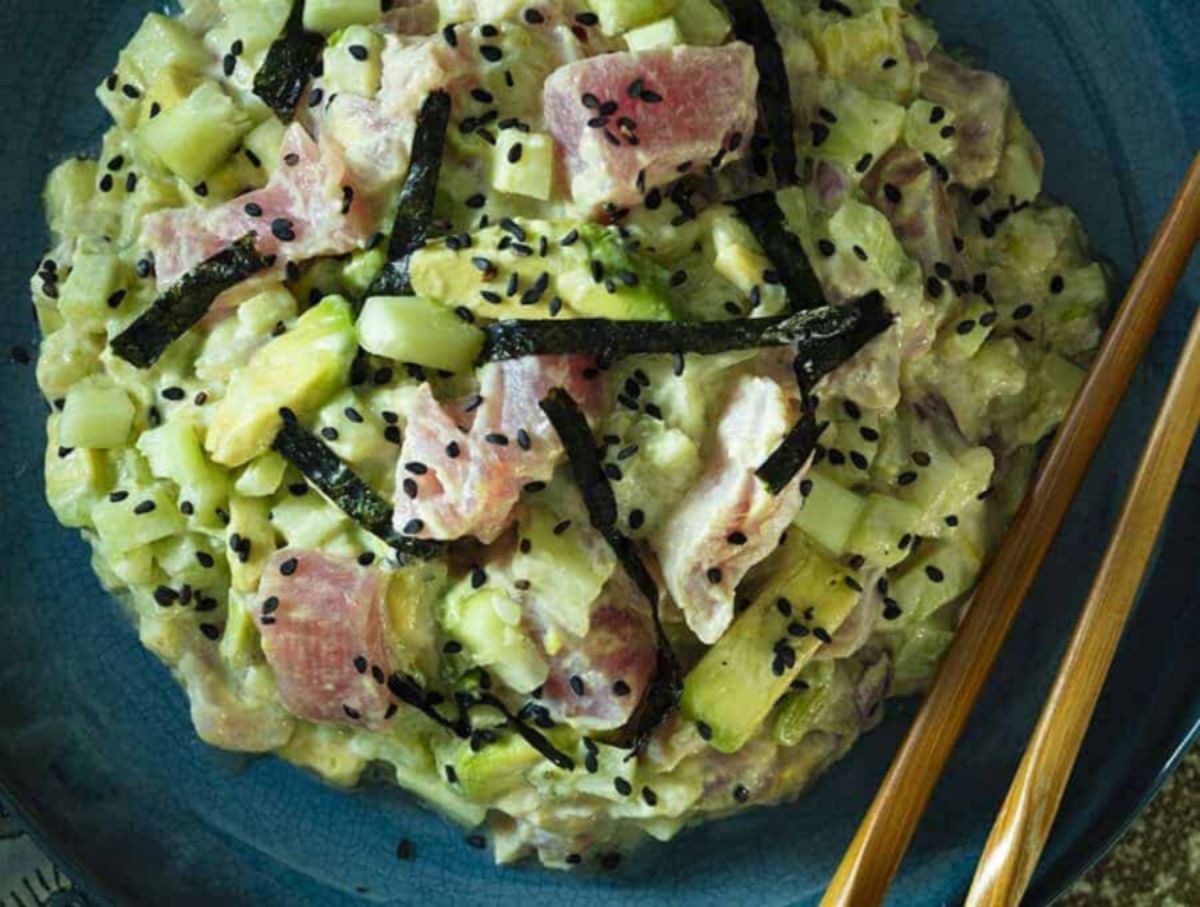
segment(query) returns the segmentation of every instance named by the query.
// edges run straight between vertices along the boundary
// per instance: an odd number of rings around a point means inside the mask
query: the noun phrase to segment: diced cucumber
[[[64,326],[43,339],[37,363],[37,379],[39,387],[47,398],[54,399],[65,396],[71,386],[98,368],[100,363],[99,359],[102,348],[100,339],[93,335],[82,334]]]
[[[234,373],[225,397],[218,404],[204,443],[215,462],[229,466],[241,465],[268,449],[281,422],[280,409],[286,407],[301,415],[317,407],[348,380],[349,368],[357,347],[351,308],[341,297],[328,297],[300,317],[292,329],[257,350],[248,363]]]
[[[118,126],[124,129],[131,129],[138,119],[146,86],[145,79],[123,54],[119,59],[116,69],[103,79],[96,89],[96,96]]]
[[[987,447],[974,447],[957,454],[930,452],[930,466],[917,468],[918,479],[898,489],[897,496],[920,507],[924,513],[922,526],[939,522],[946,516],[957,513],[965,503],[986,490],[990,485],[994,464],[993,453]]]
[[[499,191],[547,201],[551,194],[554,172],[554,144],[550,134],[541,132],[524,133],[517,130],[504,130],[499,133],[493,152],[491,182]]]
[[[910,260],[897,238],[887,217],[876,208],[848,198],[828,221],[829,237],[840,254],[863,257],[857,253],[860,248],[866,257],[864,262],[892,283],[898,282],[903,272],[911,266]]]
[[[605,36],[615,36],[636,27],[648,24],[672,13],[675,7],[675,0],[590,0],[589,5],[599,18],[602,32]]]
[[[72,234],[79,232],[77,227],[84,218],[88,203],[93,197],[98,176],[98,164],[93,159],[72,158],[58,165],[48,177],[43,194],[47,227],[57,235]]]
[[[1000,428],[1005,441],[1011,446],[1035,444],[1049,433],[1062,421],[1086,374],[1083,369],[1066,359],[1052,352],[1047,352],[1037,358],[1036,364],[1029,374],[1031,398],[1014,402],[1015,412],[1001,414]]]
[[[548,675],[548,667],[533,643],[520,629],[522,613],[520,606],[498,590],[486,588],[473,592],[468,584],[461,584],[447,596],[443,607],[442,624],[447,634],[465,646],[475,664],[487,668],[516,692],[527,693],[542,684]]]
[[[532,506],[518,522],[518,536],[523,542],[513,560],[513,573],[516,578],[527,580],[535,590],[548,590],[546,605],[551,611],[551,617],[567,632],[582,639],[588,632],[591,608],[615,568],[615,559],[606,546],[584,545],[582,537],[582,529],[573,524],[565,529],[560,528],[563,522],[557,514],[545,507]]]
[[[176,582],[188,584],[198,589],[215,589],[225,587],[228,583],[228,573],[222,549],[222,539],[198,532],[189,532],[164,538],[153,545],[155,560],[162,570]]]
[[[866,501],[859,495],[817,471],[810,471],[806,478],[811,487],[804,499],[804,504],[792,524],[837,556],[847,552],[847,545],[854,529],[861,517]]]
[[[249,497],[264,497],[273,495],[281,485],[288,463],[277,452],[270,451],[252,460],[245,466],[235,482],[234,489],[238,495]]]
[[[1016,341],[1012,337],[984,342],[974,356],[953,366],[944,363],[937,381],[937,386],[951,409],[962,433],[971,441],[981,441],[987,431],[993,405],[1011,401],[1021,405],[1021,394],[1025,390],[1028,378],[1023,357]],[[972,331],[982,333],[986,331],[977,324]]]
[[[931,677],[954,636],[954,630],[950,623],[939,615],[905,629],[893,653],[892,661],[894,672],[891,694],[900,696],[909,695],[923,689]]]
[[[835,667],[835,660],[822,660],[809,663],[799,674],[797,679],[805,684],[803,689],[787,695],[780,704],[773,726],[773,738],[782,745],[790,747],[798,745],[812,728],[814,722],[829,701],[831,684]]]
[[[356,297],[363,297],[388,260],[386,249],[381,246],[370,250],[359,250],[353,253],[350,259],[343,267],[341,278],[346,291]]]
[[[147,545],[137,547],[121,552],[111,550],[102,544],[101,548],[93,554],[93,567],[101,557],[107,559],[107,566],[123,585],[131,588],[144,587],[150,584],[154,578],[154,563],[151,547]],[[146,626],[157,622],[152,619],[140,621],[139,633],[144,634]],[[142,597],[148,598],[143,590]]]
[[[45,492],[47,500],[59,522],[68,527],[79,528],[91,525],[91,512],[97,500],[111,486],[106,456],[99,450],[83,448],[73,449],[63,447],[58,432],[60,416],[51,416],[47,428],[47,442],[44,459]]]
[[[244,139],[244,153],[248,152],[254,156],[253,164],[256,160],[266,172],[267,177],[272,176],[279,165],[280,151],[286,129],[278,118],[270,117],[254,127]]]
[[[235,593],[230,595],[227,605],[224,629],[219,645],[220,656],[225,663],[238,670],[247,668],[262,657],[261,640],[255,617],[257,605],[250,597],[242,594]]]
[[[355,737],[348,729],[330,724],[314,724],[306,722],[298,722],[295,731],[285,745],[278,750],[277,755],[293,764],[310,769],[332,784],[346,788],[352,787],[357,783],[368,763],[367,759],[356,753],[352,747]]]
[[[914,95],[918,74],[904,43],[905,37],[900,26],[902,19],[912,18],[896,7],[875,8],[855,17],[830,16],[831,23],[810,36],[824,71],[832,78],[849,83],[877,97],[906,104]],[[896,62],[886,67],[882,64],[888,60]]]
[[[976,355],[991,334],[997,319],[996,309],[981,297],[971,296],[965,302],[954,317],[950,319],[942,329],[937,344],[937,355],[944,360],[956,362],[968,359]]]
[[[148,119],[136,129],[136,138],[143,150],[191,186],[197,185],[216,170],[228,157],[254,124],[233,100],[228,97],[215,82],[206,79],[185,99],[153,119]]]
[[[163,112],[172,109],[187,98],[199,84],[200,78],[196,73],[187,71],[175,65],[163,67],[148,89],[139,116],[139,123],[156,118]]]
[[[60,287],[59,309],[68,323],[81,332],[103,332],[106,322],[112,317],[113,309],[109,304],[114,292],[123,286],[123,270],[119,257],[107,248],[89,251],[83,248],[75,254],[70,273]]]
[[[166,208],[179,207],[185,204],[184,198],[178,188],[178,181],[169,176],[160,177],[144,171],[138,174],[137,184],[133,194],[127,196],[120,210],[122,215],[121,238],[123,244],[131,245],[135,243],[141,232],[142,219],[149,213]]]
[[[724,753],[736,752],[754,735],[792,681],[823,645],[816,633],[827,639],[835,632],[857,603],[859,594],[845,582],[849,575],[798,532],[787,535],[782,569],[686,676],[680,710],[691,720],[704,723],[711,732],[711,746]]]
[[[668,48],[684,44],[685,40],[675,17],[669,16],[626,32],[624,37],[628,49],[635,53],[651,50]]]
[[[186,72],[201,73],[209,64],[209,56],[203,47],[179,21],[157,13],[150,13],[123,51],[123,55],[144,78],[144,84],[152,85],[166,67],[175,67]]]
[[[349,525],[349,521],[341,511],[315,491],[311,491],[301,496],[296,496],[289,493],[274,504],[272,522],[285,539],[289,546],[299,548],[320,548]]]
[[[185,522],[174,501],[172,492],[166,483],[158,482],[151,486],[129,490],[129,496],[119,501],[104,499],[98,502],[93,511],[93,520],[102,544],[111,552],[124,553],[184,531]]]
[[[453,762],[458,782],[464,794],[473,801],[484,803],[490,802],[524,782],[525,772],[543,759],[542,755],[517,734],[505,734],[498,740],[487,744],[477,749],[467,740],[458,745]]]
[[[686,44],[696,46],[716,46],[722,44],[729,33],[730,27],[729,19],[721,7],[709,0],[678,0],[674,17],[681,31]]]
[[[483,344],[483,333],[472,324],[468,324],[447,308],[416,296],[403,297],[376,297],[368,299],[364,305],[357,324],[359,343],[369,352],[403,362],[458,372],[471,370]]]
[[[244,55],[253,58],[266,51],[282,32],[296,0],[218,0],[222,15],[220,22],[206,34],[205,42],[211,52],[220,59],[230,52],[235,41],[240,41]]]
[[[394,489],[396,460],[399,452],[398,447],[386,437],[384,421],[352,390],[347,388],[332,397],[318,412],[313,422],[313,430],[321,434],[330,448],[343,460],[350,464],[360,477],[382,494],[389,496]]]
[[[216,510],[224,505],[231,491],[228,473],[208,460],[201,445],[198,427],[186,411],[180,410],[159,427],[143,432],[138,439],[137,448],[145,457],[155,477],[172,480],[179,488],[179,500],[190,504],[198,524],[211,527],[217,525]]]
[[[135,414],[135,406],[125,392],[106,377],[98,376],[77,383],[68,390],[65,403],[58,426],[59,445],[72,448],[109,449],[124,446],[128,439]]]
[[[371,99],[380,89],[382,73],[381,56],[384,42],[380,34],[362,25],[352,25],[339,32],[323,51],[323,78],[326,92],[347,93]]]
[[[621,439],[620,445],[608,448],[607,459],[614,461],[632,445],[637,445],[637,455],[617,463],[623,474],[622,480],[612,485],[628,536],[644,539],[653,535],[692,487],[702,470],[701,443],[678,426],[693,421],[702,422],[704,415],[680,414],[691,402],[689,392],[678,389],[674,377],[667,368],[658,373],[647,367],[648,363],[638,359],[639,364],[612,375],[612,387],[619,389],[637,368],[650,375],[652,384],[658,392],[656,399],[667,422],[640,413],[635,415],[620,409],[614,410],[605,424],[602,434],[614,434]]]
[[[226,550],[230,573],[232,589],[237,592],[248,593],[257,588],[265,563],[276,549],[274,528],[268,518],[269,502],[261,498],[251,498],[234,495],[229,499],[229,512],[230,520],[227,530],[227,541]]]
[[[867,497],[865,506],[848,542],[847,549],[863,557],[871,565],[890,568],[904,560],[911,551],[911,546],[900,542],[908,535],[909,541],[921,526],[922,511],[914,505],[883,494],[873,493]]]
[[[297,315],[297,305],[294,295],[282,284],[274,284],[264,289],[239,305],[237,309],[237,320],[240,328],[251,334],[259,335],[269,333],[280,322],[290,322]]]
[[[309,0],[305,3],[303,22],[305,29],[328,35],[352,25],[369,25],[379,21],[381,17],[381,5],[378,0]]]
[[[956,132],[954,126],[956,116],[954,112],[925,99],[918,99],[909,106],[904,123],[903,136],[905,143],[910,147],[924,154],[931,154],[940,161],[948,158],[954,151],[957,145]]]
[[[995,195],[1006,203],[1019,203],[1032,201],[1041,193],[1043,180],[1044,158],[1037,140],[1025,125],[1015,104],[1009,106],[1006,121],[1007,141],[999,167],[993,179]]]
[[[873,96],[848,84],[821,78],[817,94],[820,105],[836,117],[836,122],[825,124],[826,130],[818,130],[823,139],[818,144],[810,129],[809,142],[812,156],[844,165],[855,176],[859,175],[856,165],[868,155],[877,160],[900,139],[905,120],[905,108]]]
[[[973,586],[981,568],[979,556],[970,548],[950,542],[933,542],[925,546],[900,575],[889,583],[889,597],[895,601],[902,613],[895,621],[906,623],[927,617],[943,605],[959,597]]]

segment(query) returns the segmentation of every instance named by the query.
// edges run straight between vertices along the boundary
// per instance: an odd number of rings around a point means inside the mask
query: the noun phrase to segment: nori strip
[[[424,244],[430,230],[445,139],[451,111],[450,94],[438,89],[427,96],[418,114],[408,172],[400,193],[397,211],[388,247],[388,262],[369,288],[367,296],[394,295],[412,295],[409,273],[410,255]]]
[[[793,312],[824,304],[823,292],[799,240],[789,229],[784,215],[772,192],[762,192],[731,202],[766,253],[786,292]]]
[[[757,92],[758,105],[765,120],[772,147],[772,162],[778,187],[794,185],[799,181],[789,82],[782,52],[769,16],[760,0],[722,0],[730,15],[735,36],[753,47],[759,76]]]
[[[438,541],[416,539],[398,534],[392,526],[393,508],[361,479],[322,441],[298,425],[289,412],[271,447],[300,470],[304,476],[350,517],[368,531],[380,538],[402,555],[428,559],[443,553],[445,545]]]
[[[304,0],[294,0],[292,10],[282,34],[271,46],[263,63],[255,76],[253,90],[285,123],[291,122],[305,90],[317,67],[325,42],[322,36],[306,31],[303,26]]]
[[[592,354],[608,362],[627,355],[681,353],[713,354],[742,349],[795,346],[803,359],[822,362],[842,356],[842,337],[870,331],[870,337],[891,323],[878,293],[841,306],[823,306],[792,314],[771,317],[700,322],[619,321],[605,319],[535,320],[506,320],[487,325],[479,362],[496,361],[545,354]]]
[[[591,429],[575,401],[564,389],[556,388],[538,404],[553,426],[567,452],[571,470],[587,507],[592,526],[603,535],[629,576],[649,602],[656,635],[656,667],[645,696],[621,734],[622,741],[632,749],[630,759],[643,751],[651,735],[677,704],[682,691],[682,675],[677,658],[661,624],[658,587],[631,540],[616,527],[618,513],[615,496],[603,469]]]
[[[255,234],[248,234],[187,272],[120,334],[113,338],[110,345],[114,353],[139,368],[150,368],[172,343],[202,319],[218,295],[273,264],[274,256],[260,256],[255,247]]]
[[[812,348],[807,355],[798,354],[794,362],[794,368],[800,389],[804,411],[799,419],[779,445],[758,468],[755,474],[764,483],[771,494],[777,495],[789,484],[808,460],[827,424],[818,425],[815,417],[816,407],[811,399],[811,391],[820,378],[853,356],[867,343],[889,325],[890,320],[868,320],[856,329],[846,333],[827,344]],[[871,291],[856,302],[870,310],[882,309],[884,298],[879,291]]]
[[[571,771],[575,769],[575,762],[571,757],[555,748],[546,737],[523,720],[512,713],[502,701],[493,694],[482,692],[473,694],[475,702],[467,707],[480,706],[495,708],[503,714],[509,727],[545,758],[560,769]]]

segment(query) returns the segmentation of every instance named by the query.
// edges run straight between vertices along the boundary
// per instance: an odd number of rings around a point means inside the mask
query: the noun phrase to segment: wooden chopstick
[[[1179,280],[1200,232],[1200,160],[1197,156],[1107,332],[1095,362],[1056,435],[1010,529],[980,583],[971,606],[914,721],[822,900],[822,907],[880,905],[952,749],[981,690],[1017,612],[1083,478],[1101,440]]]
[[[970,907],[1007,907],[1020,903],[1050,832],[1067,783],[1172,498],[1200,420],[1200,317],[1197,313],[1113,534],[1051,691],[979,861],[966,904]]]

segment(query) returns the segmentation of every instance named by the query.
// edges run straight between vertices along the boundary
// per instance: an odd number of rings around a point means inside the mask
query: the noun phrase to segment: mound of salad
[[[644,834],[664,842],[692,823],[794,798],[880,719],[885,698],[918,692],[928,681],[1031,474],[1038,444],[1060,422],[1097,342],[1107,283],[1072,212],[1041,199],[1043,158],[1003,79],[950,55],[907,1],[844,0],[189,0],[177,18],[150,13],[96,90],[112,121],[98,156],[69,159],[51,174],[44,196],[53,243],[30,283],[42,335],[37,379],[49,402],[45,490],[58,519],[90,542],[97,576],[129,606],[142,640],[185,686],[197,734],[215,747],[279,756],[344,786],[381,773],[463,826],[486,825],[500,863],[535,855],[547,866],[612,865]]]

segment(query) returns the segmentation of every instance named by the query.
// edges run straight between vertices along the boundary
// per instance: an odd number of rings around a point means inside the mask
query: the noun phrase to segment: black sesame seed
[[[931,582],[937,583],[941,583],[945,578],[944,572],[936,566],[932,564],[928,564],[923,570]]]
[[[156,503],[152,500],[145,500],[134,506],[133,513],[136,515],[144,515],[154,511],[156,508]]]
[[[906,486],[916,481],[918,477],[917,472],[905,471],[897,476],[897,483],[902,486]]]
[[[577,675],[572,675],[569,680],[569,685],[574,695],[582,697],[585,693],[585,685],[582,679]]]
[[[733,798],[740,803],[745,803],[749,799],[750,793],[748,789],[742,784],[735,785],[733,792]]]
[[[285,218],[275,218],[271,224],[271,232],[279,241],[291,241],[295,239],[296,235],[292,221]]]
[[[503,57],[502,49],[494,45],[485,45],[480,46],[479,50],[481,55],[486,60],[493,63],[499,62]]]

